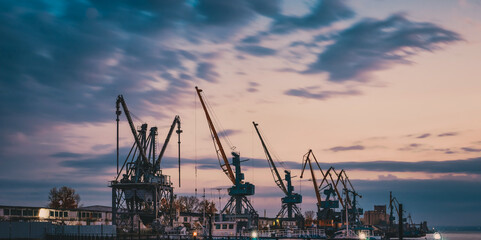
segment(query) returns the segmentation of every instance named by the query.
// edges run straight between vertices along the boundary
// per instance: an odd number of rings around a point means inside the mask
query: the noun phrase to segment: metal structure
[[[179,156],[179,180],[180,178],[180,133],[182,133],[179,115],[175,117],[169,132],[158,157],[156,156],[157,134],[158,136],[157,127],[152,127],[147,131],[148,127],[145,123],[137,130],[134,125],[130,112],[122,95],[119,95],[116,102],[117,128],[117,175],[110,185],[112,189],[112,222],[119,228],[132,232],[137,227],[138,229],[141,221],[144,225],[153,227],[156,230],[163,230],[160,228],[172,223],[172,216],[174,212],[172,208],[173,199],[173,188],[170,176],[162,174],[160,167],[162,158],[175,126],[177,126]],[[119,164],[119,118],[122,112],[120,110],[121,106],[128,121],[134,140],[134,142],[120,169],[118,168]]]
[[[303,167],[300,178],[303,178],[304,171],[307,165],[309,165],[311,176],[317,200],[317,220],[319,220],[319,225],[326,227],[334,227],[335,223],[341,222],[341,213],[334,210],[339,208],[339,202],[344,207],[343,199],[337,188],[336,182],[335,182],[331,172],[335,172],[335,170],[331,167],[324,173],[311,149],[303,156]],[[318,185],[314,170],[312,164],[311,155],[323,177],[320,184]],[[325,196],[323,201],[321,195],[321,190]]]
[[[348,221],[352,224],[361,224],[360,215],[363,215],[363,209],[358,207],[357,197],[362,198],[362,195],[355,191],[354,187],[350,181],[345,171],[343,169],[337,174],[338,178],[336,183],[336,187],[340,183],[342,183],[344,195],[345,199],[346,199],[346,203],[343,210],[343,216],[346,215],[344,211],[348,210],[347,211]]]
[[[230,199],[222,210],[221,215],[225,214],[229,218],[243,218],[247,219],[248,228],[252,228],[257,226],[258,214],[246,196],[254,195],[255,191],[255,187],[253,184],[244,181],[244,175],[241,170],[241,166],[240,153],[232,151],[232,164],[235,170],[235,175],[229,162],[210,115],[205,102],[201,94],[202,90],[197,87],[195,87],[197,93],[202,106],[205,113],[206,117],[214,144],[214,145],[221,168],[232,183],[234,185],[228,189],[228,194],[230,195]]]
[[[291,176],[291,172],[285,169],[285,177],[286,185],[283,181],[267,147],[258,128],[258,123],[253,122],[254,127],[259,137],[265,153],[266,157],[268,163],[275,182],[278,187],[284,192],[285,196],[281,199],[282,203],[281,209],[276,216],[276,218],[283,218],[287,212],[287,217],[291,219],[295,217],[300,220],[303,220],[302,213],[296,205],[302,203],[302,197],[299,193],[294,193],[294,188],[292,185]]]
[[[309,165],[310,171],[318,203],[317,202],[318,209],[317,216],[320,226],[327,226],[334,227],[336,223],[345,223],[349,222],[352,225],[360,224],[360,217],[363,213],[363,209],[358,207],[357,198],[363,198],[360,194],[356,192],[345,171],[342,170],[338,173],[332,166],[324,173],[311,149],[309,152],[304,155],[304,163],[301,178],[308,163]],[[317,185],[317,180],[315,176],[311,161],[311,156],[312,156],[323,177],[319,185]],[[339,202],[343,208],[340,212],[335,210],[339,207]],[[321,190],[325,196],[324,200],[321,197]]]

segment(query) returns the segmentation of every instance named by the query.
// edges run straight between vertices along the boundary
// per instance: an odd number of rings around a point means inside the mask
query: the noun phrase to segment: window
[[[227,229],[227,224],[222,224],[222,229]]]
[[[186,217],[184,217],[184,222],[187,222],[188,220],[188,218]]]
[[[4,215],[6,216],[10,215],[10,209],[4,209]]]
[[[220,224],[216,224],[215,227],[216,229],[220,229]]]
[[[33,210],[33,216],[39,216],[39,211],[37,210]]]
[[[23,210],[23,216],[33,216],[33,210],[29,209],[25,209],[27,210]]]
[[[86,216],[84,212],[83,211],[81,217],[83,218],[87,217]]]
[[[229,224],[229,229],[233,229],[234,227],[234,225],[233,224]]]
[[[62,217],[68,217],[68,212],[66,211],[62,213],[65,215]]]
[[[55,212],[55,217],[58,217],[58,213],[60,212],[56,211]]]
[[[13,209],[12,209],[10,213],[12,215],[21,216],[21,212],[22,214],[21,210]]]
[[[50,217],[54,217],[54,211],[50,211]]]

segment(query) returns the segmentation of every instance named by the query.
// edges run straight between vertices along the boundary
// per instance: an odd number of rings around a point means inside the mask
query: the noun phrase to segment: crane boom
[[[177,114],[177,117],[176,115],[172,124],[165,140],[156,162],[154,165],[154,169],[158,166],[159,166],[162,160],[163,155],[169,142],[174,129],[177,124],[177,129],[176,133],[179,134],[179,141],[178,141],[180,144],[180,133],[182,133],[181,126],[180,118]],[[178,157],[179,159],[180,162],[180,153]]]
[[[116,102],[117,114],[120,115],[120,111],[119,110],[121,105],[124,111],[128,121],[131,130],[140,153],[143,160],[145,164],[149,164],[149,160],[146,156],[145,151],[142,146],[139,140],[139,138],[129,111],[125,101],[123,97],[123,95],[118,95],[117,101]]]
[[[195,88],[199,97],[202,106],[205,113],[210,130],[213,137],[215,141],[215,145],[218,147],[217,154],[219,157],[219,151],[224,162],[224,164],[220,166],[224,172],[234,185],[236,184],[236,179],[229,162],[226,155],[219,138],[209,114],[207,108],[201,95],[202,90],[200,89],[196,86]]]
[[[289,194],[287,189],[275,165],[271,156],[263,139],[258,129],[258,124],[254,122],[252,122],[254,126],[259,137],[265,152],[269,165],[271,168],[271,172],[273,172],[275,182],[280,189],[287,195]]]
[[[158,157],[154,165],[154,170],[160,169],[160,165],[165,151],[175,127],[177,124],[177,128],[176,132],[178,135],[178,160],[179,180],[179,188],[181,185],[181,179],[180,170],[181,172],[180,165],[180,135],[183,131],[182,132],[181,127],[180,116],[176,115],[170,128],[168,133]]]
[[[304,155],[304,165],[300,178],[304,177],[303,176],[304,170],[306,166],[307,162],[308,163],[310,168],[311,176],[315,191],[317,200],[317,205],[319,209],[321,205],[321,198],[319,190],[313,168],[312,167],[311,161],[309,156],[312,154],[312,149],[310,149],[308,153]]]

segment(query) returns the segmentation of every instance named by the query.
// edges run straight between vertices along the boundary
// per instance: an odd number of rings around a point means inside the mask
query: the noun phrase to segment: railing
[[[298,229],[292,230],[280,229],[278,230],[261,230],[256,232],[257,236],[260,238],[278,237],[279,238],[318,238],[318,239],[322,238],[326,238],[325,230],[323,229],[310,229],[302,230]],[[252,236],[252,232],[243,232],[242,236]]]

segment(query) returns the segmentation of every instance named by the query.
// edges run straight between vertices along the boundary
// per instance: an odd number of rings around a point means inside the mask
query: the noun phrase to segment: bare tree
[[[190,213],[195,212],[199,209],[199,199],[194,196],[189,196],[191,197],[186,197],[185,203],[186,209],[186,211]]]
[[[315,215],[314,211],[310,210],[308,211],[307,211],[304,213],[305,217],[306,220],[311,221],[314,219],[314,213]]]
[[[73,209],[77,208],[80,201],[80,197],[79,194],[75,193],[74,189],[66,186],[62,186],[59,190],[55,187],[50,190],[49,195],[49,201],[48,208],[63,209]]]

